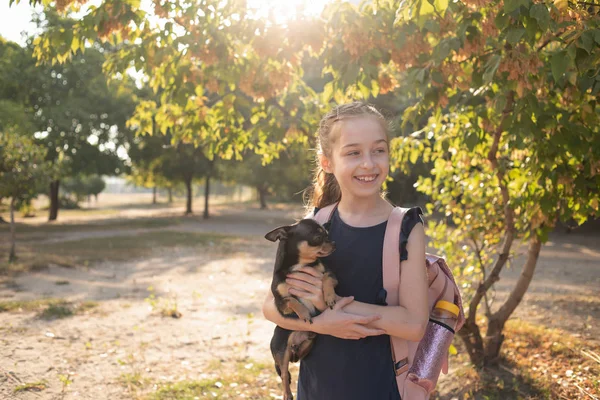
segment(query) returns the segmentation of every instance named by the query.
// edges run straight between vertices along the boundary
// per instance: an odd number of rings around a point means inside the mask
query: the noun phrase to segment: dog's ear
[[[292,226],[281,226],[271,231],[265,235],[265,238],[270,241],[275,242],[278,240],[286,240],[287,238],[287,233],[291,227]]]

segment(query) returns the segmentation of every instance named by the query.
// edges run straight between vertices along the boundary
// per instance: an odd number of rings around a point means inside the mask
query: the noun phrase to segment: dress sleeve
[[[418,223],[424,223],[422,216],[423,213],[421,207],[411,207],[405,214],[402,223],[401,231],[400,236],[400,253],[401,257],[400,260],[404,261],[408,259],[408,253],[406,248],[408,240],[410,233],[414,227]]]

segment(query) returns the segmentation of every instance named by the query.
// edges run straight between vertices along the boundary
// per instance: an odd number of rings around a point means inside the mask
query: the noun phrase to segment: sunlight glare
[[[320,15],[325,6],[331,0],[247,0],[247,6],[252,12],[252,17],[259,18],[266,18],[273,17],[275,24],[284,24],[289,20],[301,16],[314,17]]]

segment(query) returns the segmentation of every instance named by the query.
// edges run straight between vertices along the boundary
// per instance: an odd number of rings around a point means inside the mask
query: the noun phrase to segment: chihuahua
[[[336,298],[335,289],[337,282],[334,273],[326,268],[319,258],[327,256],[335,250],[335,243],[329,240],[327,231],[318,223],[311,219],[303,219],[295,224],[277,228],[266,234],[265,238],[273,242],[279,240],[271,288],[275,301],[276,308],[285,318],[299,318],[312,324],[312,318],[320,313],[312,302],[295,296],[288,292],[287,275],[303,266],[308,266],[314,268],[323,274],[323,297],[327,306],[333,308]],[[309,331],[291,331],[276,326],[270,345],[275,364],[275,368],[282,381],[284,390],[283,400],[293,400],[290,387],[291,379],[289,372],[289,362],[297,362],[307,355],[312,348],[316,334]]]

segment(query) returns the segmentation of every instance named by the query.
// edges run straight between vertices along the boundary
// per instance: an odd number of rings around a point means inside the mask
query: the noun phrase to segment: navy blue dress
[[[388,335],[373,336],[358,340],[346,340],[327,335],[319,335],[310,353],[301,361],[297,396],[298,400],[400,400],[394,372],[390,346],[390,339]],[[336,250],[329,256],[322,259],[325,264],[334,271],[339,282],[336,291],[339,296],[354,296],[355,300],[366,303],[385,305],[386,292],[383,288],[382,265],[383,242],[387,221],[371,227],[354,227],[342,222],[336,209],[328,226],[330,239],[336,242]],[[408,256],[406,249],[409,234],[416,223],[422,222],[422,211],[418,206],[408,210],[403,220],[400,238],[400,248],[401,260],[406,260]]]

